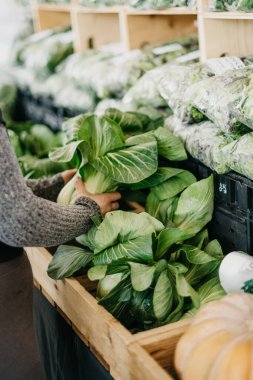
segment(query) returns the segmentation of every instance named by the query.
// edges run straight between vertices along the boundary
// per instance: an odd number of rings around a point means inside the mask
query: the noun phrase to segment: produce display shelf
[[[151,9],[147,10],[142,10],[133,8],[129,6],[110,6],[106,7],[104,6],[90,7],[86,7],[81,5],[77,5],[73,7],[74,10],[83,13],[123,13],[129,15],[141,15],[145,16],[146,15],[150,16],[155,15],[197,15],[197,10],[190,9],[186,7],[173,7],[160,10]]]
[[[156,15],[197,15],[197,10],[186,8],[188,7],[170,7],[172,8],[168,8],[160,10],[139,10],[132,8],[127,8],[127,14],[132,15],[151,15],[149,16]]]
[[[132,333],[103,308],[98,303],[95,296],[96,283],[89,281],[86,275],[58,281],[49,278],[47,274],[47,267],[53,255],[45,248],[30,248],[25,249],[31,265],[35,284],[49,301],[54,305],[83,341],[91,350],[110,373],[115,380],[175,380],[175,372],[173,366],[175,347],[179,338],[190,324],[190,319],[174,323],[147,331],[136,333]]]
[[[67,4],[38,4],[37,7],[37,9],[43,11],[60,12],[71,12],[71,5]]]
[[[125,13],[125,9],[127,9],[123,6],[107,6],[109,7],[103,6],[91,7],[87,7],[80,5],[76,5],[72,7],[75,12],[96,14],[97,13],[101,14],[106,13],[104,14],[111,13],[117,13],[115,14]]]
[[[204,12],[203,17],[206,19],[214,19],[233,20],[253,20],[253,11],[252,13],[240,12]]]

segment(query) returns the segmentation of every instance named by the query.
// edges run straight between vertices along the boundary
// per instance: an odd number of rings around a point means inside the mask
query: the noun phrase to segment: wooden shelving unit
[[[198,23],[201,59],[203,61],[209,58],[218,57],[222,54],[244,56],[253,53],[253,13],[239,12],[212,12],[208,10],[208,0],[198,0]]]
[[[136,10],[128,6],[95,7],[91,8],[83,7],[75,0],[69,5],[62,5],[42,4],[35,1],[35,20],[36,30],[39,31],[50,28],[71,25],[74,32],[75,40],[75,51],[80,52],[90,47],[98,47],[108,43],[121,42],[124,51],[128,51],[132,49],[139,48],[145,44],[150,43],[161,43],[193,33],[197,31],[197,11],[186,8],[171,8],[159,11],[153,10],[144,11]]]
[[[75,45],[75,51],[81,52],[90,47],[99,47],[107,43],[120,42],[124,51],[139,48],[148,43],[153,44],[166,42],[195,32],[199,34],[201,57],[202,61],[212,57],[217,57],[223,54],[244,56],[253,53],[253,13],[239,12],[209,12],[208,7],[208,0],[198,0],[198,11],[185,8],[170,8],[162,10],[138,10],[127,6],[97,7],[89,8],[79,5],[78,0],[72,0],[70,5],[41,4],[37,0],[33,0],[36,30],[40,31],[49,28],[71,25],[74,31]]]

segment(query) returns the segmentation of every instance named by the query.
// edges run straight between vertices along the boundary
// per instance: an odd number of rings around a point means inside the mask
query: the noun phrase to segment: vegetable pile
[[[234,12],[235,11],[239,11],[252,12],[253,10],[253,5],[251,1],[247,0],[211,0],[209,3],[209,9],[212,11],[230,11]]]
[[[94,225],[88,233],[77,238],[78,246],[63,245],[58,248],[48,268],[48,273],[52,278],[61,279],[68,277],[87,266],[89,279],[98,281],[97,294],[100,303],[126,326],[138,329],[145,329],[175,321],[192,315],[204,303],[220,297],[225,293],[219,284],[217,273],[223,254],[218,240],[209,241],[208,232],[205,227],[212,217],[213,207],[213,176],[198,182],[190,172],[172,167],[158,167],[159,157],[175,163],[187,157],[180,139],[172,134],[160,124],[156,124],[147,115],[136,112],[122,112],[116,109],[108,109],[104,116],[88,115],[81,115],[67,121],[64,126],[66,144],[50,153],[50,159],[59,162],[74,162],[89,192],[94,194],[115,190],[126,191],[128,199],[140,196],[147,211],[139,214],[125,211],[117,211],[108,213],[103,221],[95,217]],[[74,183],[69,183],[59,195],[58,203],[72,203],[75,198]]]
[[[196,36],[187,37],[157,46],[148,46],[126,53],[122,54],[121,47],[117,44],[107,45],[98,49],[89,49],[83,53],[73,54],[72,32],[66,29],[49,30],[35,34],[19,42],[16,47],[13,60],[15,65],[13,69],[18,86],[21,90],[30,93],[41,101],[46,103],[51,102],[55,106],[66,110],[66,115],[71,115],[93,111],[100,100],[108,99],[121,99],[130,88],[148,71],[166,62],[174,60],[199,48]]]
[[[172,7],[188,7],[192,9],[196,9],[196,2],[191,0],[160,0],[158,1],[152,0],[100,0],[79,0],[80,4],[84,5],[85,6],[99,6],[103,5],[107,6],[127,4],[135,8],[144,9],[162,9]]]
[[[16,155],[18,158],[20,166],[24,176],[28,179],[35,179],[43,177],[48,177],[64,170],[68,168],[68,165],[60,163],[54,163],[47,157],[50,150],[62,144],[63,138],[62,133],[53,133],[50,128],[44,125],[34,125],[30,122],[8,122],[8,132],[11,143]]]

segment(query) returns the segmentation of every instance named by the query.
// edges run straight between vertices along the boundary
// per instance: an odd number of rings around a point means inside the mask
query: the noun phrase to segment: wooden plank
[[[133,15],[183,15],[181,16],[188,15],[197,15],[197,10],[190,9],[186,7],[173,7],[160,10],[156,10],[152,9],[148,10],[139,10],[134,8],[128,7],[126,12],[130,15],[132,14]]]
[[[51,12],[49,11],[56,12],[66,12],[70,13],[71,9],[71,5],[67,4],[49,4],[47,3],[43,4],[41,3],[37,5],[38,9],[38,10],[45,11]]]
[[[59,27],[63,27],[71,25],[71,17],[70,10],[56,10],[40,9],[39,7],[35,10],[36,24],[36,30],[39,31]]]
[[[196,32],[196,15],[139,15],[131,14],[133,15],[127,15],[128,30],[129,48],[130,49],[140,48],[147,44],[152,44],[161,43],[188,35]]]
[[[149,331],[136,334],[136,338],[138,342],[160,365],[162,367],[169,373],[175,376],[174,363],[174,354],[177,342],[182,335],[190,324],[191,323],[191,319],[181,321],[158,328]]]
[[[233,20],[235,19],[210,19],[200,18],[199,22],[203,36],[202,38],[201,51],[202,60],[205,60],[209,58],[218,57],[223,54],[230,55],[243,56],[248,55],[253,53],[253,20],[241,19]]]
[[[97,353],[100,360],[106,362],[115,379],[130,380],[130,374],[127,370],[126,364],[129,360],[128,357],[129,353],[127,347],[134,339],[131,333],[126,330],[115,318],[99,305],[93,296],[89,294],[77,280],[72,278],[61,281],[56,281],[48,277],[46,273],[48,265],[51,259],[51,255],[45,248],[25,248],[32,268],[34,278],[40,283],[44,292],[50,296],[64,314],[85,338],[90,347]]]
[[[173,378],[150,356],[146,350],[137,343],[132,343],[128,348],[130,353],[129,358],[130,356],[130,364],[131,380],[173,380]]]
[[[216,19],[231,20],[229,19],[236,20],[253,20],[253,13],[239,12],[204,12],[204,18],[209,19]]]
[[[77,40],[76,43],[76,51],[81,52],[91,47],[95,47],[96,48],[110,43],[117,42],[121,42],[119,20],[119,15],[116,13],[80,13],[73,9],[72,18],[74,22],[74,29]]]
[[[79,13],[92,14],[104,14],[113,13],[118,14],[122,12],[125,12],[125,7],[123,6],[102,6],[87,7],[80,5],[74,7],[74,10]]]

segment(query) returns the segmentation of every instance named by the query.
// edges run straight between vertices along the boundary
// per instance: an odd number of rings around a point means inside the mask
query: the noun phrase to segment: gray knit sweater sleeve
[[[59,193],[64,186],[64,182],[63,178],[60,173],[48,179],[30,180],[26,180],[26,185],[31,188],[32,192],[37,196],[45,199],[50,200],[55,202]]]
[[[86,232],[91,227],[91,217],[99,213],[99,206],[93,201],[85,197],[81,197],[77,200],[76,205],[70,206],[60,205],[44,199],[37,197],[26,184],[20,171],[17,160],[12,150],[5,127],[0,125],[0,241],[13,246],[55,246],[68,241]]]

